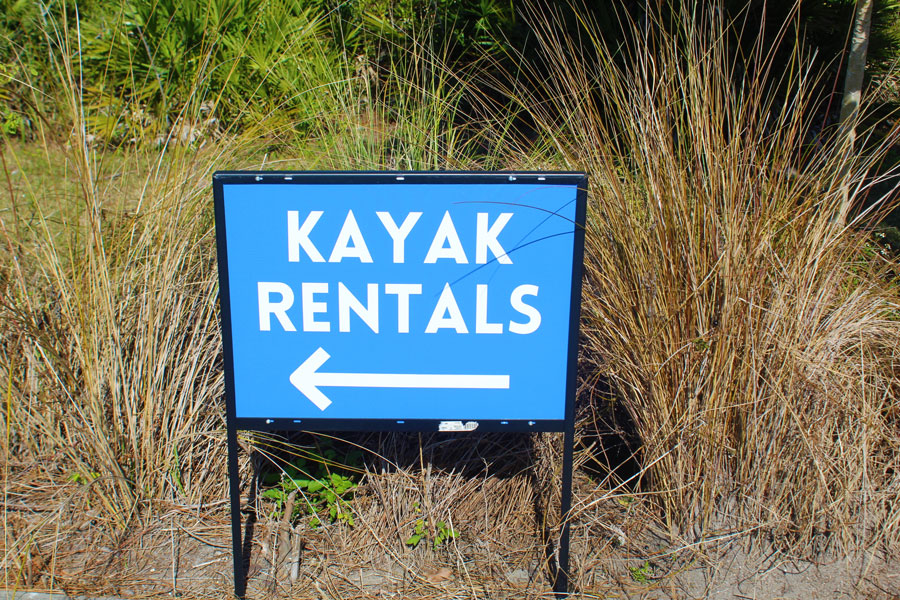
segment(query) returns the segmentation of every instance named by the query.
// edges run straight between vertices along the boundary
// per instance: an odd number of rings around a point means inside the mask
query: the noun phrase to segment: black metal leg
[[[229,425],[227,435],[228,457],[232,535],[233,548],[234,578],[235,596],[241,600],[245,597],[247,584],[242,551],[242,532],[240,506],[240,481],[238,455],[237,433],[234,427]]]
[[[554,585],[554,591],[557,598],[564,598],[568,596],[569,565],[569,540],[570,536],[569,513],[571,508],[573,471],[574,439],[574,424],[572,419],[568,421],[564,435],[564,441],[562,475],[561,516],[562,521],[558,549],[557,575]]]

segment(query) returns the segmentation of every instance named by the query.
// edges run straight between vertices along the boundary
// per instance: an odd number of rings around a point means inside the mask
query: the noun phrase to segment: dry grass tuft
[[[70,121],[68,138],[56,141],[48,131],[41,131],[43,141],[28,147],[3,140],[3,176],[10,201],[3,214],[0,289],[0,368],[5,384],[5,455],[60,461],[72,482],[88,484],[92,505],[101,508],[103,520],[120,529],[148,516],[141,503],[149,499],[176,499],[190,504],[221,497],[226,488],[223,461],[216,460],[224,443],[224,407],[212,213],[208,187],[213,170],[241,160],[257,145],[255,139],[180,140],[177,132],[200,121],[206,109],[198,90],[193,112],[185,111],[159,146],[151,138],[109,149],[88,132],[93,109],[83,103],[77,60],[78,33],[64,29],[48,31],[62,95],[58,100],[59,112]]]
[[[586,357],[595,373],[607,377],[639,436],[644,491],[653,491],[672,530],[692,539],[724,528],[761,529],[803,544],[825,540],[856,548],[900,538],[897,496],[900,491],[900,417],[897,341],[900,337],[900,298],[896,285],[884,281],[884,264],[869,251],[867,225],[877,213],[896,205],[896,196],[873,200],[871,171],[897,137],[896,131],[881,145],[861,153],[846,152],[823,133],[816,141],[808,138],[816,71],[797,47],[784,72],[772,49],[758,44],[738,62],[728,50],[728,28],[710,13],[676,14],[671,21],[630,24],[632,40],[622,47],[608,48],[598,26],[582,16],[578,34],[559,30],[555,16],[532,13],[544,65],[521,87],[506,90],[531,122],[546,161],[591,173],[583,327]]]

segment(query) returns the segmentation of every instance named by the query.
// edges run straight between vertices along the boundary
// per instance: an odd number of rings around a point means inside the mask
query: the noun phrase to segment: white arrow
[[[333,402],[317,388],[324,387],[395,388],[487,389],[509,389],[509,375],[417,374],[357,373],[326,373],[317,371],[331,356],[323,349],[319,348],[290,375],[290,382],[322,411]]]

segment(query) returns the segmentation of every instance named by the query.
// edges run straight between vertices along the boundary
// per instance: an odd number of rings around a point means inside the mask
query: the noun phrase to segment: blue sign
[[[230,415],[239,421],[307,424],[337,419],[349,429],[363,421],[438,421],[441,429],[473,429],[483,422],[542,424],[565,421],[574,391],[574,367],[580,295],[586,177],[582,174],[362,173],[217,173],[214,180]]]

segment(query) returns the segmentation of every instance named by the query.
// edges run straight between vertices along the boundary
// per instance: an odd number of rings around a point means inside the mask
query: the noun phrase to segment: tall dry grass
[[[76,25],[48,20],[46,34],[54,68],[55,88],[46,92],[54,101],[64,139],[42,129],[38,137],[39,161],[29,157],[23,146],[5,142],[3,167],[8,196],[3,217],[3,255],[0,370],[8,387],[3,417],[7,426],[5,456],[45,460],[51,456],[74,480],[88,485],[105,518],[121,527],[140,514],[143,501],[168,497],[192,504],[224,495],[224,405],[214,228],[209,186],[213,170],[259,161],[262,145],[281,132],[261,124],[240,136],[214,125],[216,91],[207,87],[204,72],[198,74],[187,102],[161,138],[157,127],[135,131],[135,139],[113,147],[94,124],[100,121],[113,130],[106,107],[92,105],[85,95],[86,84],[79,60],[83,35]],[[128,111],[112,118],[129,119]]]
[[[14,396],[5,416],[14,436],[8,451],[23,456],[44,456],[59,452],[74,478],[91,482],[109,516],[125,523],[141,499],[177,495],[197,501],[223,473],[210,458],[220,444],[221,413],[213,408],[221,404],[222,379],[219,355],[217,292],[207,188],[210,174],[217,164],[215,153],[194,153],[180,149],[158,156],[125,151],[111,172],[77,133],[68,152],[46,148],[47,160],[63,160],[66,167],[52,170],[64,197],[41,195],[42,177],[20,164],[18,172],[31,220],[17,224],[30,244],[8,239],[13,255],[5,261],[15,275],[4,280],[3,368]]]
[[[759,42],[742,54],[728,44],[737,23],[723,23],[715,10],[676,11],[672,18],[625,24],[629,41],[613,48],[581,10],[578,31],[562,31],[558,15],[530,11],[543,60],[520,87],[505,87],[517,109],[535,123],[532,135],[549,163],[591,173],[582,333],[592,371],[610,379],[617,404],[625,407],[640,440],[641,488],[657,499],[672,530],[692,539],[726,529],[763,530],[799,542],[834,540],[855,548],[900,537],[900,397],[900,293],[883,276],[884,263],[869,249],[867,226],[897,201],[896,195],[877,199],[868,195],[875,182],[871,174],[897,136],[897,128],[879,145],[854,154],[834,143],[826,129],[815,139],[816,66],[801,47],[790,48],[788,64],[776,60],[776,49]]]

